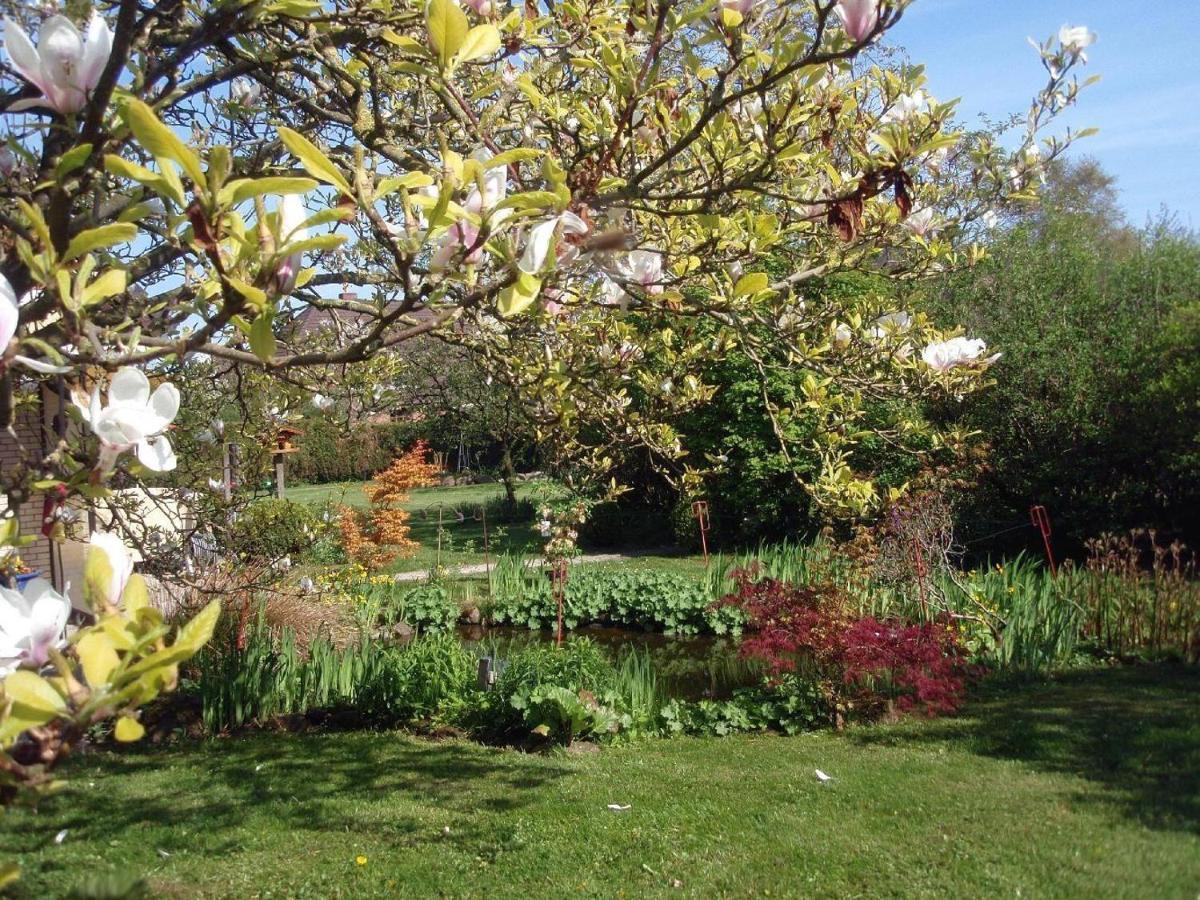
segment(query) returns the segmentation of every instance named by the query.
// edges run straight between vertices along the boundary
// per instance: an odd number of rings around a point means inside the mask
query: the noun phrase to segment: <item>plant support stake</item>
[[[703,500],[697,500],[692,505],[693,513],[697,520],[700,532],[703,552],[706,568],[708,567],[709,561],[709,554],[707,544],[707,535],[709,528],[708,501]]]
[[[1051,570],[1052,576],[1056,576],[1057,572],[1050,539],[1051,535],[1051,526],[1048,514],[1044,506],[1035,504],[1030,511],[1032,525],[1040,532]]]

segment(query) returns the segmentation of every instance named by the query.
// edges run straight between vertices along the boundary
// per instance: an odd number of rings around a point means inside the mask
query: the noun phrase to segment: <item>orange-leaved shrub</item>
[[[399,556],[412,554],[420,544],[411,538],[410,514],[400,507],[409,497],[412,488],[436,484],[439,468],[428,460],[429,452],[426,442],[420,441],[373,477],[364,490],[371,508],[366,513],[344,506],[341,511],[340,528],[343,547],[348,557],[369,569],[381,568]]]

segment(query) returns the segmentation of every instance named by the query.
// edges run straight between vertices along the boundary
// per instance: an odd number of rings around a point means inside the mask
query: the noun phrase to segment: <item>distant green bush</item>
[[[228,529],[226,536],[226,546],[229,551],[241,558],[276,559],[300,555],[310,549],[317,539],[321,528],[321,522],[309,507],[286,499],[268,498],[254,501],[242,511]]]

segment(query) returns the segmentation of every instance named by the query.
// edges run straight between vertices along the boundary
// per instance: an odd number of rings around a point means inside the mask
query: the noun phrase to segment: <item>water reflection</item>
[[[661,688],[667,697],[691,700],[728,698],[736,688],[758,684],[761,670],[756,664],[739,657],[737,639],[705,636],[680,637],[592,625],[570,633],[591,639],[609,653],[614,662],[619,662],[623,653],[642,652],[649,656]],[[533,631],[510,626],[461,625],[458,630],[460,639],[483,655],[504,659],[517,649],[531,644],[555,642],[553,631]]]

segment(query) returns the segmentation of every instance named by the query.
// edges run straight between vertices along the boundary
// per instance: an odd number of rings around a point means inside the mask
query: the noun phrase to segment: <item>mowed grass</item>
[[[504,495],[503,485],[494,483],[414,489],[404,508],[411,513],[411,537],[421,545],[414,553],[396,560],[388,569],[395,572],[426,571],[438,565],[450,567],[495,561],[498,555],[509,552],[538,553],[542,544],[531,522],[503,525],[490,520],[487,524],[487,538],[485,555],[484,522],[479,507]],[[297,502],[312,504],[331,502],[362,508],[368,506],[361,481],[317,485],[300,485],[287,489],[288,498]],[[540,487],[536,482],[518,486],[518,498],[537,498]],[[439,527],[441,531],[441,547],[438,546]]]
[[[265,734],[179,748],[89,755],[70,766],[70,787],[35,813],[19,810],[0,819],[0,843],[26,870],[15,897],[61,897],[84,868],[137,871],[158,894],[174,897],[517,897],[600,896],[1117,897],[1194,898],[1200,887],[1200,679],[1194,669],[1147,667],[1073,673],[1051,683],[992,690],[956,718],[783,738],[770,736],[650,741],[584,754],[525,755],[456,741],[433,743],[393,733]],[[816,767],[833,776],[827,785],[814,778]]]

